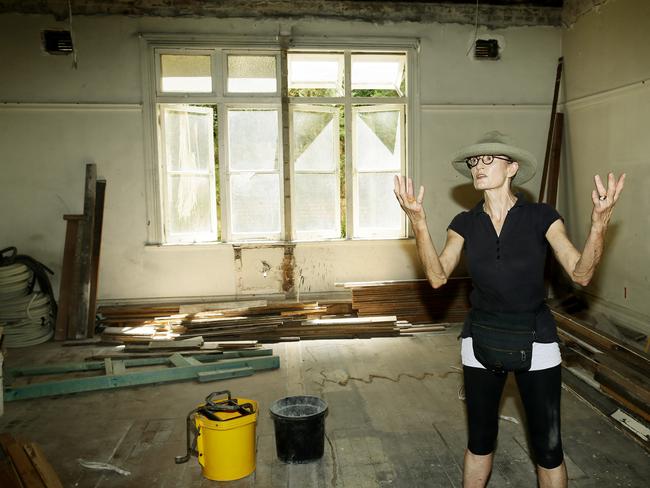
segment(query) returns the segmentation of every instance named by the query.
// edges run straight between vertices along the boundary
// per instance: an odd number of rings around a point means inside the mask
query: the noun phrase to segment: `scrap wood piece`
[[[638,371],[645,376],[650,376],[650,357],[646,354],[634,350],[622,344],[607,334],[593,329],[573,318],[556,310],[550,309],[553,315],[561,329],[564,329],[595,347],[600,348],[606,351],[618,360],[630,367]]]
[[[46,487],[47,488],[63,488],[63,486],[58,475],[45,456],[39,445],[33,442],[28,442],[24,444],[24,450],[30,458],[36,470],[39,474]]]
[[[445,325],[433,325],[429,326],[408,326],[400,329],[400,334],[408,334],[424,332],[436,332],[445,331],[446,329]]]
[[[9,455],[22,483],[25,488],[47,488],[40,476],[34,467],[30,459],[22,447],[18,443],[10,433],[2,433],[0,436],[0,444],[5,452]]]
[[[196,337],[176,340],[174,339],[161,339],[150,341],[145,344],[130,344],[125,347],[125,351],[129,352],[134,351],[152,351],[164,349],[198,349],[202,347],[204,343],[203,336],[198,336]]]
[[[360,325],[381,324],[390,323],[394,324],[397,320],[397,316],[381,316],[367,317],[345,318],[321,319],[307,320],[302,322],[302,325],[311,325],[315,326],[320,325],[326,326],[333,325]]]
[[[197,378],[199,382],[207,382],[219,380],[235,378],[249,376],[254,374],[254,369],[249,367],[245,367],[241,368],[234,368],[218,371],[206,371],[198,373]]]
[[[0,486],[4,488],[24,488],[17,471],[11,460],[9,453],[5,451],[0,443]]]
[[[627,409],[643,417],[646,421],[650,421],[650,404],[647,403],[647,399],[638,395],[638,392],[628,389],[610,376],[597,372],[593,377],[600,385],[601,390]]]
[[[189,314],[208,311],[216,311],[226,309],[244,308],[265,306],[268,304],[267,300],[250,300],[248,301],[211,302],[206,303],[184,304],[179,306],[178,311],[179,314]]]

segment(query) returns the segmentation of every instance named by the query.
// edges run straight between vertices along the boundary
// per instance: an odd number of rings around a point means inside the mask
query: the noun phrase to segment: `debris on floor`
[[[17,439],[11,433],[1,433],[0,438],[0,485],[4,488],[64,488],[56,472],[46,458],[38,444]]]

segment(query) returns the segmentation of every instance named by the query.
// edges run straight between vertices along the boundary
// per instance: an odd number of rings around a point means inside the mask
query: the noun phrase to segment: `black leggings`
[[[524,407],[535,460],[539,466],[549,469],[557,467],[563,462],[563,455],[560,428],[561,365],[547,369],[514,373]],[[463,368],[469,433],[468,446],[469,451],[477,455],[487,455],[494,451],[498,430],[498,413],[501,396],[507,376],[503,374],[498,374],[479,368],[464,366]]]

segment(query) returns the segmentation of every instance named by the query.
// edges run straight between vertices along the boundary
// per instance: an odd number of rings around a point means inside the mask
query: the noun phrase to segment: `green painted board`
[[[250,376],[255,372],[253,368],[247,367],[242,368],[235,368],[223,370],[199,372],[198,377],[199,382],[207,382],[226,379],[238,377]]]
[[[248,358],[226,359],[217,362],[205,363],[198,365],[161,368],[157,370],[152,370],[119,374],[37,383],[21,386],[4,388],[4,401],[11,401],[90,391],[101,390],[156,383],[195,379],[200,372],[210,372],[241,368],[250,368],[256,371],[260,370],[277,369],[280,365],[279,356],[263,356]],[[103,368],[105,363],[101,362]]]
[[[105,361],[87,361],[85,362],[76,362],[68,363],[48,364],[32,366],[5,368],[5,376],[10,378],[22,376],[31,376],[57,374],[71,372],[78,372],[100,370],[105,370],[106,366]],[[191,357],[202,362],[215,361],[221,361],[227,358],[238,358],[272,356],[272,349],[257,349],[255,350],[227,351],[221,354],[204,354],[194,355]],[[123,360],[125,368],[141,366],[163,365],[170,364],[170,356],[165,357],[148,357]],[[178,352],[173,355],[180,355]]]

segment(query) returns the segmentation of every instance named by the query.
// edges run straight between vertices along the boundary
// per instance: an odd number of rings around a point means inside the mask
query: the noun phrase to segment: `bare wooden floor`
[[[308,341],[273,345],[274,353],[281,356],[281,368],[249,377],[207,384],[189,382],[135,388],[5,404],[5,414],[0,419],[0,428],[39,443],[67,487],[116,487],[267,487],[271,488],[362,487],[460,487],[462,460],[466,439],[464,402],[457,395],[462,382],[456,329],[444,333],[416,337],[358,340]],[[252,398],[262,403],[257,430],[258,440],[257,471],[249,477],[232,483],[217,483],[203,479],[196,458],[183,465],[174,465],[174,456],[185,453],[185,415],[211,391],[230,389],[234,395]],[[569,391],[563,390],[562,403],[563,436],[571,487],[645,487],[650,476],[650,458],[643,449]],[[287,465],[278,461],[275,454],[274,431],[268,408],[273,401],[284,396],[304,393],[318,395],[330,405],[326,425],[325,455],[321,461],[304,465]],[[529,457],[523,415],[513,380],[508,382],[501,414],[517,420],[501,420],[498,447],[490,487],[536,487],[534,466]],[[90,348],[62,348],[53,343],[23,351],[11,350],[7,364],[79,360],[90,353]],[[90,470],[79,465],[78,459],[111,463],[131,472],[130,476]]]

